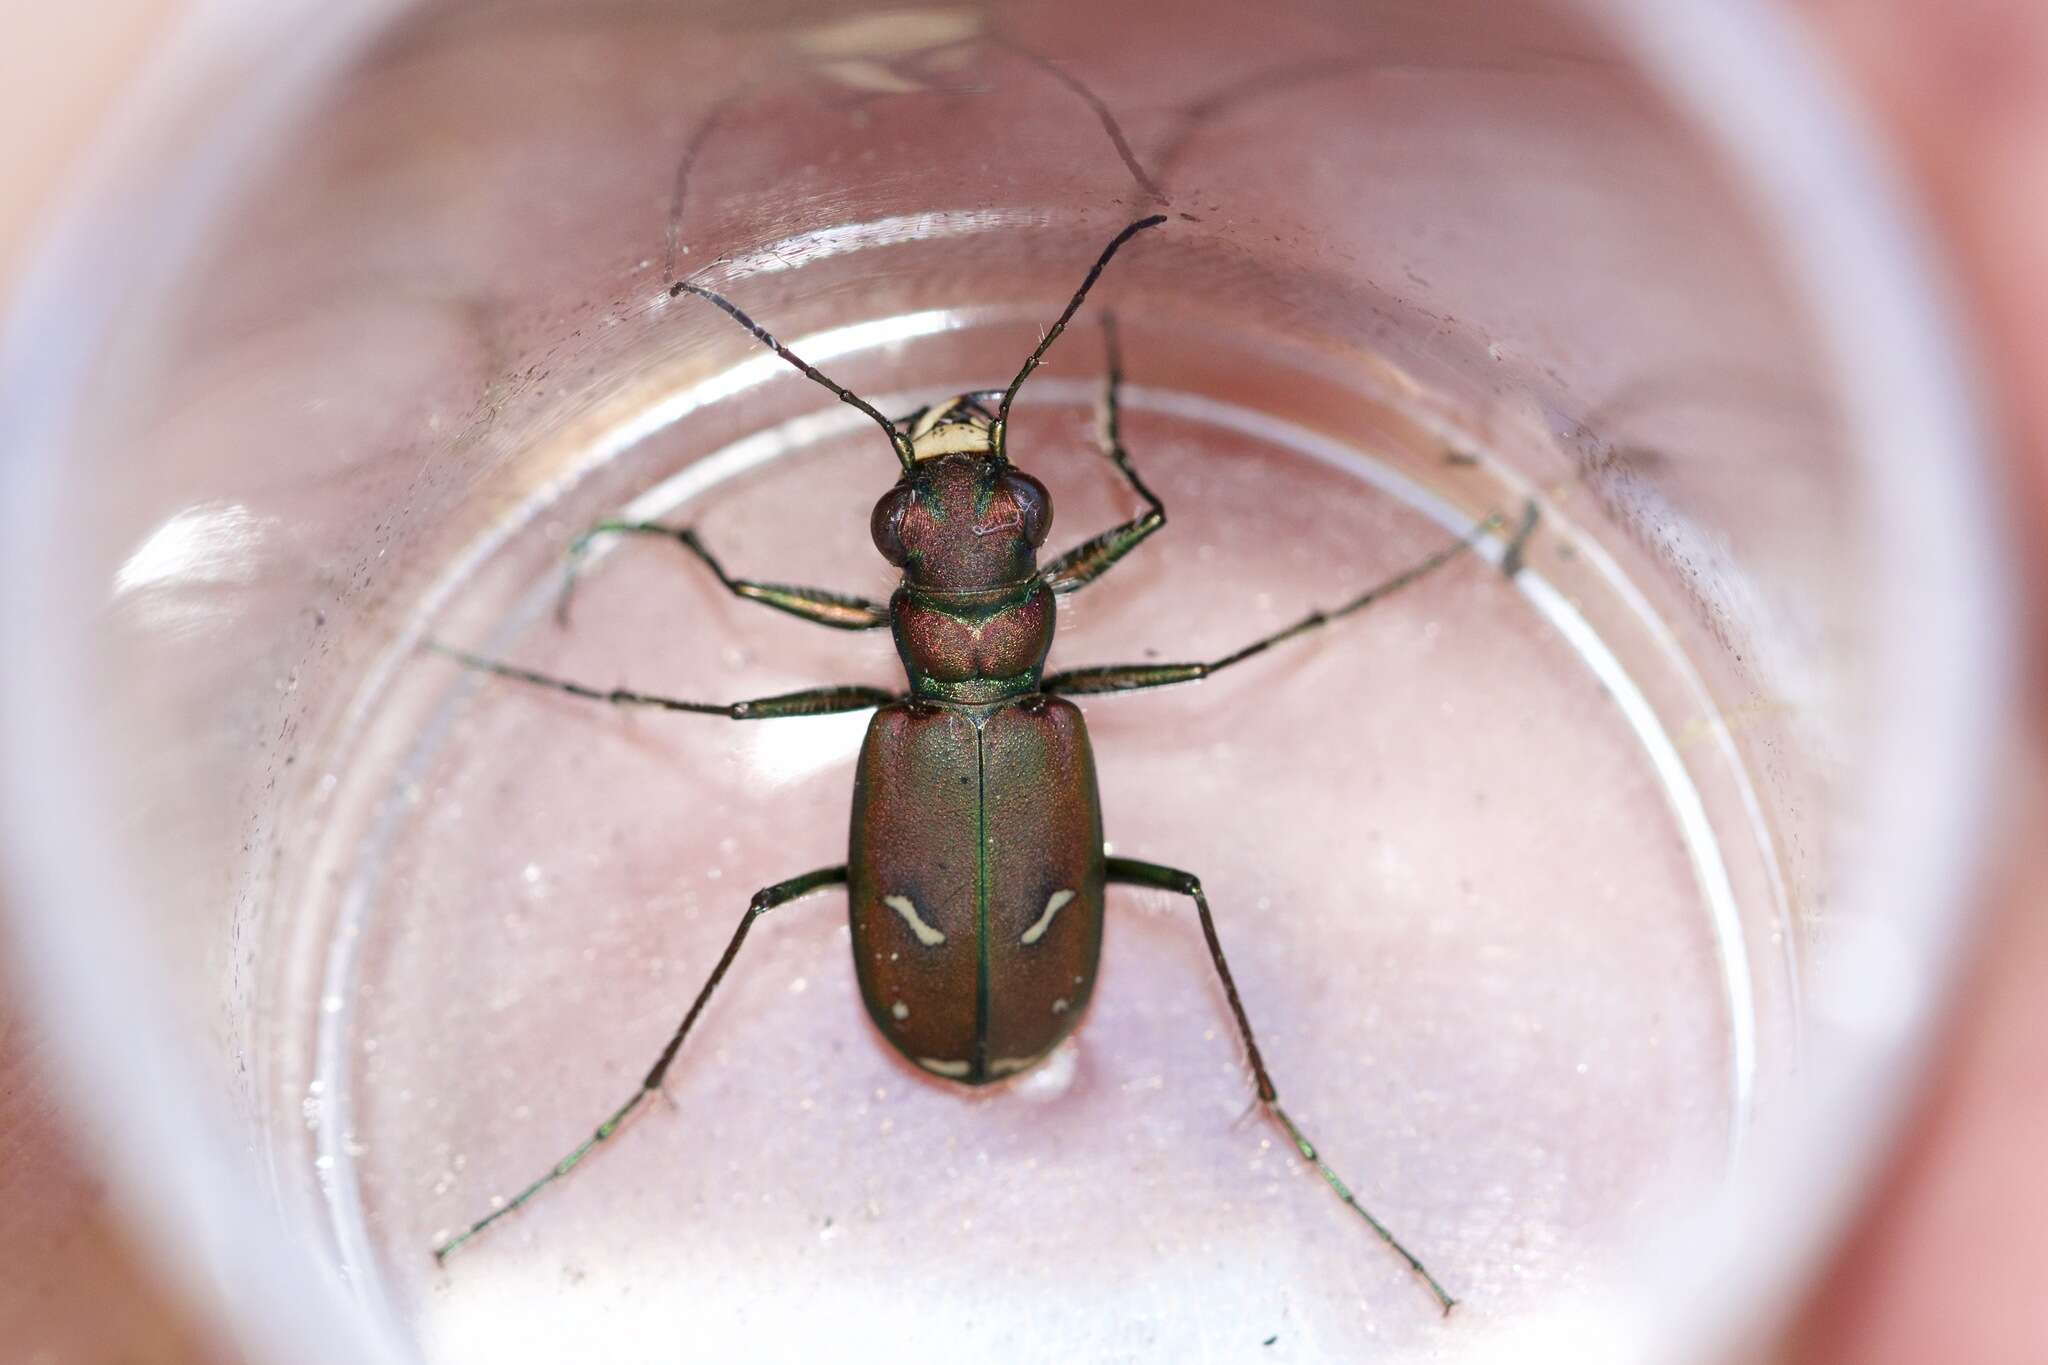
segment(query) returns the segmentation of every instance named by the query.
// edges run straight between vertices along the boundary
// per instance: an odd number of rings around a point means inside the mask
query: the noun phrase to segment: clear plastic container
[[[1809,1264],[1906,1090],[1960,923],[2004,675],[1996,530],[1964,379],[1915,241],[1787,37],[1750,6],[1303,5],[1140,12],[1061,3],[989,12],[558,5],[242,14],[191,30],[106,151],[9,328],[7,831],[20,941],[106,1154],[154,1240],[265,1360],[1175,1358],[1272,1348],[1274,1359],[1656,1359],[1736,1350]],[[891,1055],[860,1012],[837,893],[780,909],[757,930],[654,1107],[548,1195],[438,1268],[429,1249],[548,1167],[633,1090],[760,885],[842,859],[857,717],[753,724],[615,712],[465,672],[419,646],[439,639],[585,680],[722,700],[894,673],[886,638],[825,633],[731,599],[673,547],[636,542],[594,558],[567,630],[550,613],[568,539],[619,508],[695,525],[735,574],[886,595],[866,516],[893,473],[879,434],[669,282],[693,272],[889,412],[1007,378],[1113,231],[1159,208],[1171,221],[1130,246],[1019,403],[1011,454],[1053,489],[1058,547],[1131,514],[1130,496],[1092,446],[1106,308],[1123,324],[1126,442],[1171,523],[1062,613],[1054,664],[1213,657],[1387,575],[1497,512],[1508,527],[1409,593],[1203,684],[1087,704],[1113,850],[1198,871],[1281,1094],[1337,1167],[1464,1302],[1449,1320],[1259,1116],[1195,920],[1171,898],[1114,891],[1098,995],[1076,1039],[1016,1083],[971,1095],[919,1076]],[[1532,503],[1541,519],[1507,575],[1506,535]]]

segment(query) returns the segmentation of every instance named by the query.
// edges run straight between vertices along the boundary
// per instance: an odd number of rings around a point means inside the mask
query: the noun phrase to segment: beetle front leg
[[[829,685],[767,697],[720,703],[690,701],[621,688],[598,688],[428,641],[425,647],[474,669],[546,689],[612,705],[639,706],[685,713],[719,715],[735,720],[757,720],[829,714],[870,709],[901,699],[897,693],[864,685]]]
[[[1055,594],[1071,593],[1095,580],[1167,522],[1163,503],[1138,477],[1120,439],[1120,394],[1122,375],[1120,348],[1113,315],[1105,314],[1102,321],[1107,355],[1108,378],[1098,437],[1104,456],[1112,462],[1147,505],[1147,511],[1065,552],[1040,571],[1040,577]]]
[[[848,869],[842,865],[809,872],[756,891],[734,934],[703,987],[636,1092],[596,1128],[590,1136],[500,1208],[493,1211],[433,1250],[437,1264],[493,1223],[519,1209],[549,1185],[567,1175],[598,1145],[610,1139],[645,1100],[659,1089],[686,1036],[732,964],[754,920],[775,907],[824,887],[846,883]]]
[[[762,604],[814,623],[842,630],[867,630],[889,625],[890,615],[887,605],[858,596],[817,588],[731,578],[690,527],[678,528],[651,523],[608,520],[595,525],[571,541],[563,583],[556,605],[557,620],[565,624],[582,559],[594,537],[606,534],[647,535],[673,540],[711,570],[723,588],[735,596]]]
[[[1253,1031],[1222,949],[1213,918],[1199,879],[1189,872],[1128,858],[1109,857],[1105,866],[1108,883],[1149,887],[1181,894],[1194,900],[1205,940],[1242,1039],[1253,1074],[1258,1099],[1278,1121],[1303,1159],[1312,1164],[1337,1196],[1365,1220],[1378,1235],[1424,1281],[1447,1315],[1456,1302],[1416,1257],[1358,1199],[1279,1104],[1277,1094],[1257,1046]]]

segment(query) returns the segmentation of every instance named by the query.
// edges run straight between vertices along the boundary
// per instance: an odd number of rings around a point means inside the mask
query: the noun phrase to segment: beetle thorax
[[[1042,484],[989,452],[960,452],[921,461],[878,502],[871,521],[875,543],[887,559],[903,568],[904,582],[892,601],[893,630],[914,691],[922,696],[969,703],[992,701],[1035,689],[1052,638],[1054,611],[1052,592],[1036,578],[1036,550],[1050,530],[1052,503]]]

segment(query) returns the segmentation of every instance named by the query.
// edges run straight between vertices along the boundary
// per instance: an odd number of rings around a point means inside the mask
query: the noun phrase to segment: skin
[[[2018,1361],[2048,1358],[2048,1326],[2040,1312],[2048,1277],[2048,1192],[2048,996],[2039,989],[2048,962],[2048,855],[2014,837],[2000,873],[1987,887],[1988,915],[1929,1086],[1901,1144],[1831,1266],[1806,1298],[1779,1356],[1811,1365]],[[1998,0],[1805,0],[1796,7],[1887,137],[1951,255],[2010,441],[2015,540],[2027,549],[2028,721],[2012,739],[2016,775],[2009,834],[2037,830],[2048,817],[2048,698],[2043,689],[2043,547],[2048,539],[2048,301],[2048,176],[2048,9]],[[164,1290],[165,1279],[130,1252],[119,1220],[42,1072],[43,1039],[0,1009],[0,1340],[56,1358],[201,1365],[229,1357]],[[0,85],[0,128],[8,174],[0,179],[0,276],[11,270],[60,169],[75,156],[179,6],[171,0],[103,0],[89,7],[19,7],[8,19],[19,50],[39,54]],[[1226,1235],[1230,1215],[1219,1207],[1213,1235]]]

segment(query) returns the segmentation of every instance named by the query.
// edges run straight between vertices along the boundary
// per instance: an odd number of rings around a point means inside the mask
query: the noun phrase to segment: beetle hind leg
[[[436,1247],[433,1254],[437,1264],[500,1219],[520,1209],[551,1184],[567,1175],[599,1145],[611,1138],[650,1097],[659,1092],[665,1075],[702,1010],[734,961],[754,920],[773,908],[818,889],[847,882],[847,868],[843,865],[809,872],[772,885],[756,892],[720,959],[637,1091],[609,1116],[585,1140],[500,1207]]]
[[[1337,1197],[1369,1224],[1375,1233],[1424,1281],[1446,1315],[1457,1302],[1389,1229],[1358,1200],[1349,1187],[1319,1153],[1315,1145],[1278,1103],[1277,1092],[1263,1062],[1247,1015],[1227,963],[1206,897],[1197,876],[1186,871],[1127,858],[1109,857],[1105,866],[1108,883],[1149,887],[1188,896],[1196,906],[1205,940],[1239,1031],[1255,1081],[1256,1102],[1262,1104],[1287,1133],[1292,1144],[1304,1160],[1312,1164]]]

